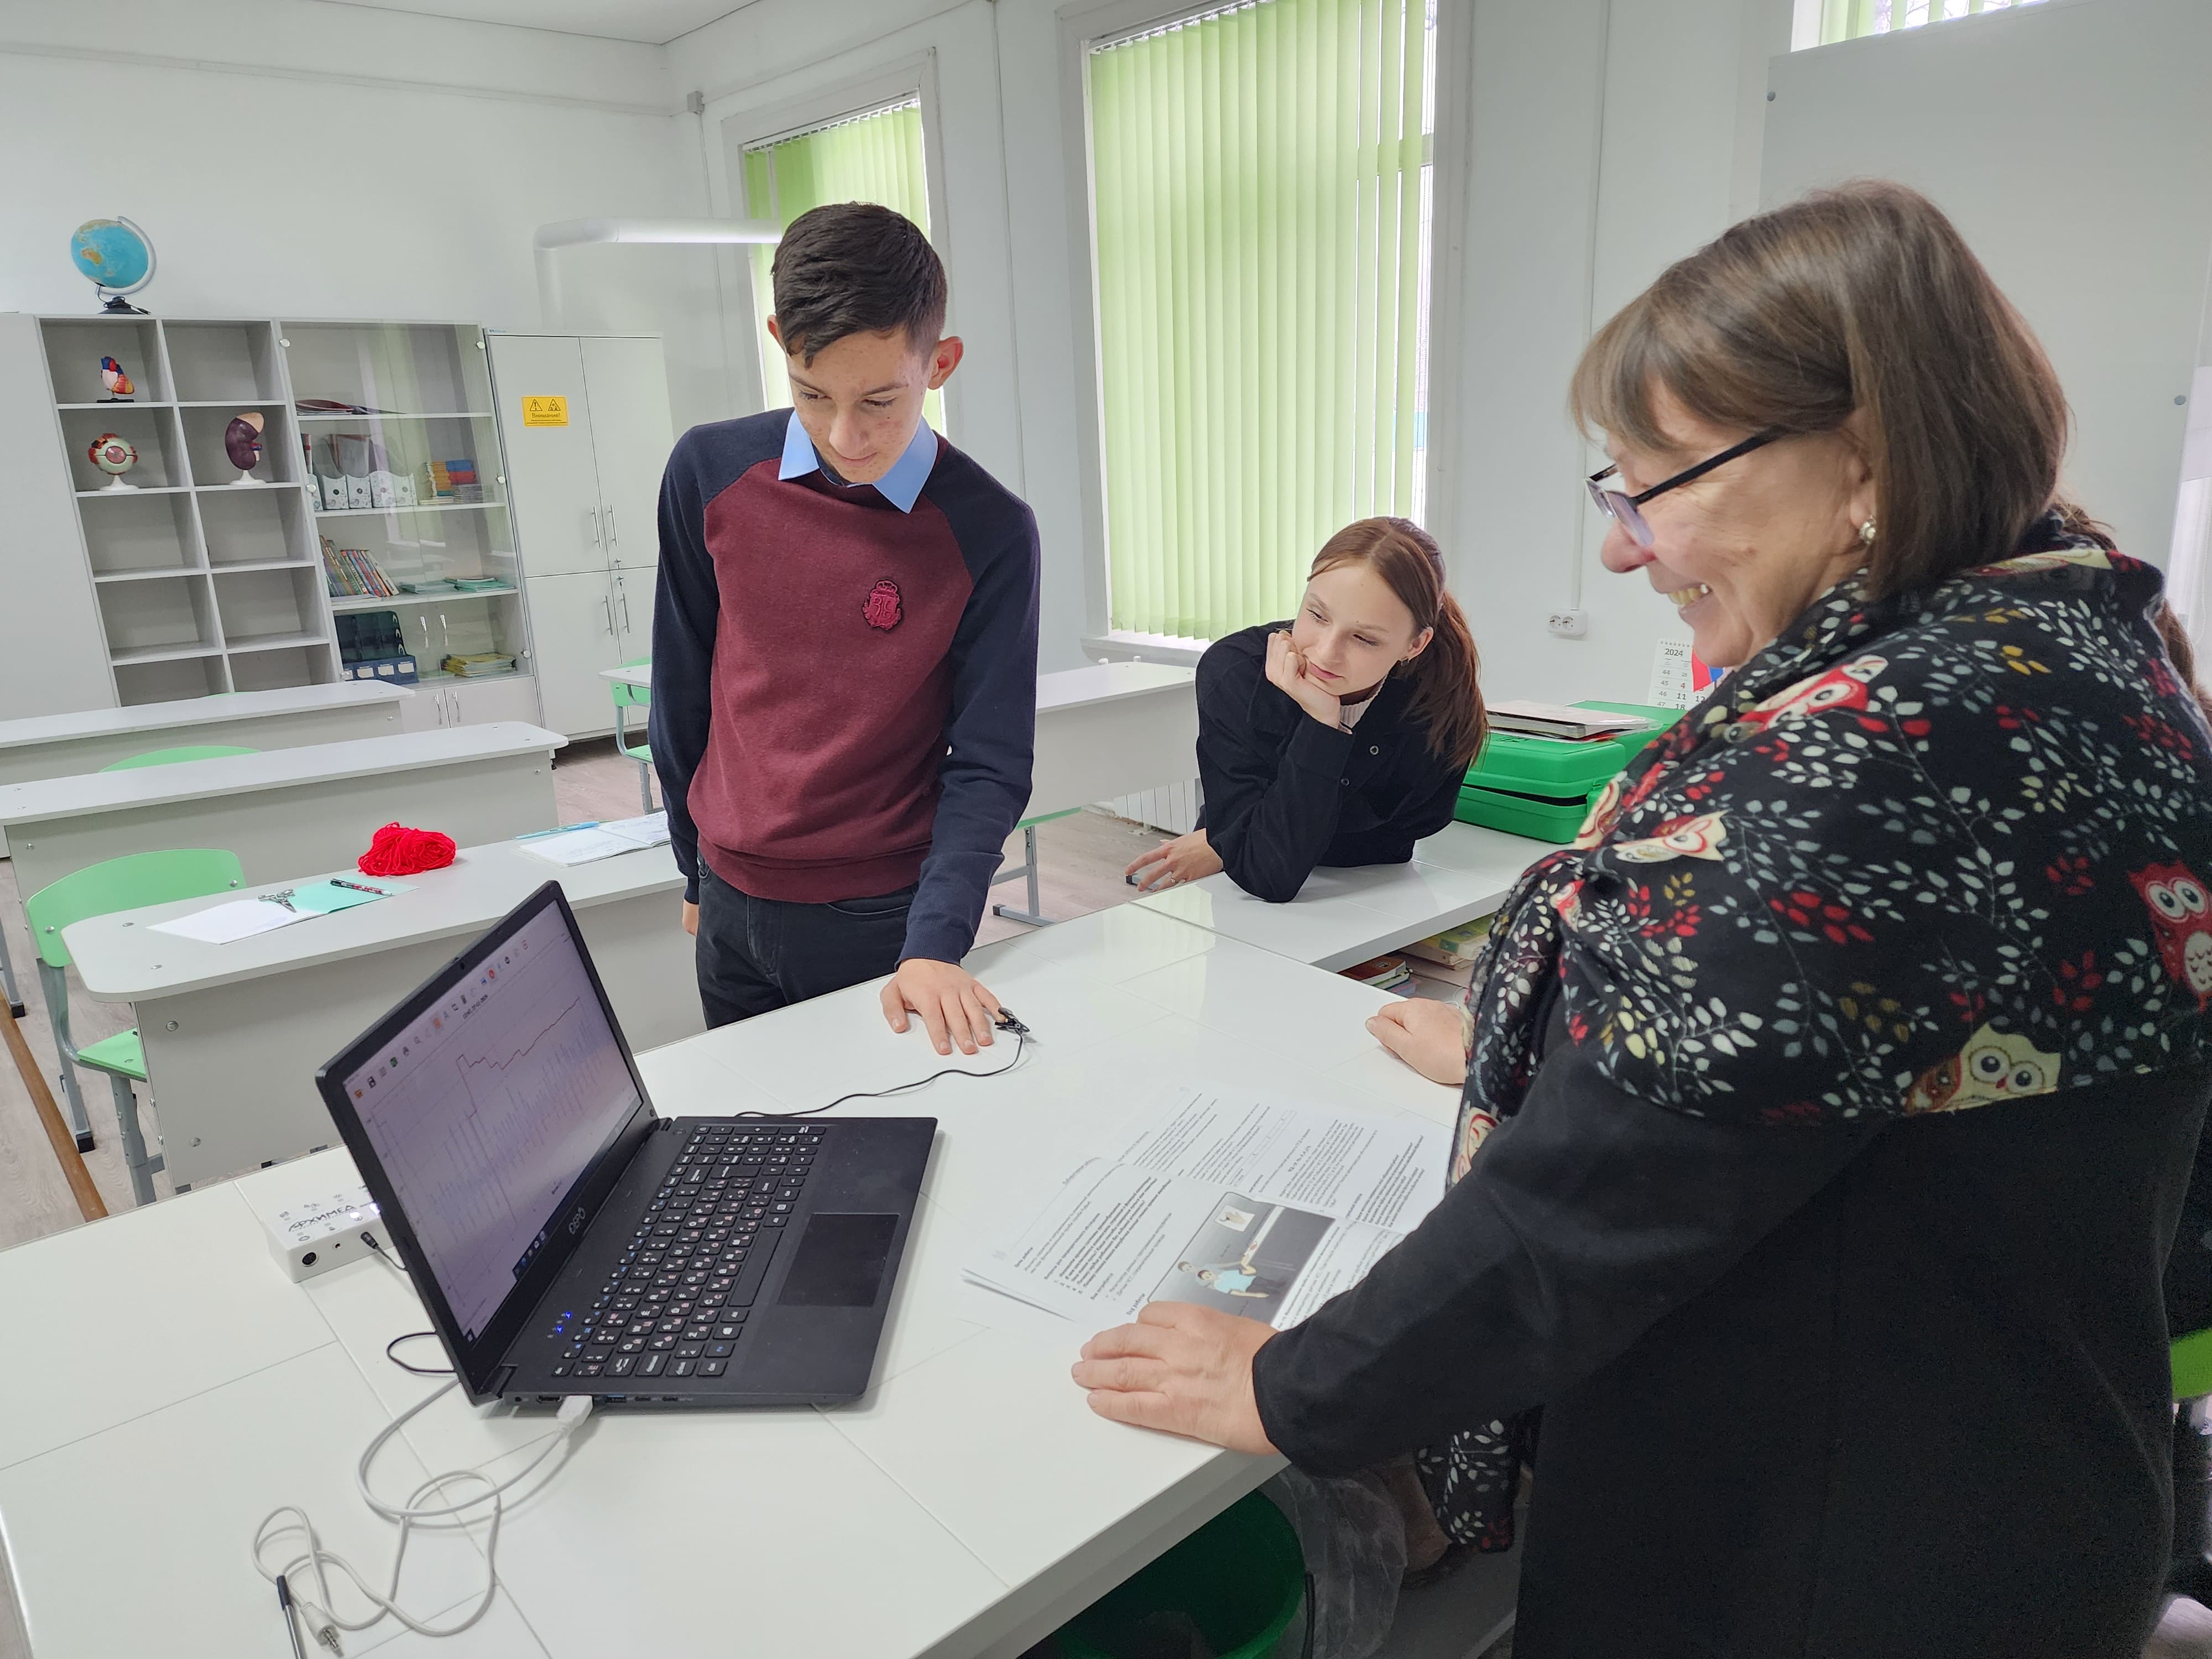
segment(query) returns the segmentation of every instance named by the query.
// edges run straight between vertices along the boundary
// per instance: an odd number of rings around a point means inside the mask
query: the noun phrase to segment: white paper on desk
[[[242,898],[149,927],[149,930],[211,944],[226,944],[271,931],[307,919],[307,915],[264,900]]]
[[[1187,1301],[1288,1328],[1356,1282],[1441,1197],[1449,1135],[1443,1127],[1304,1105],[1267,1104],[1186,1089],[1115,1158],[1091,1158],[1073,1171],[1027,1226],[965,1273],[970,1281],[1093,1327],[1128,1320],[1151,1300]]]
[[[665,811],[604,823],[590,829],[576,829],[526,839],[520,842],[526,853],[568,868],[670,842]]]

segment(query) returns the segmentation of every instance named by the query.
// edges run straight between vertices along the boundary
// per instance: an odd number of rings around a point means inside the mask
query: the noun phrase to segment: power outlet
[[[1547,618],[1548,630],[1555,636],[1571,639],[1581,639],[1586,636],[1588,630],[1588,613],[1581,609],[1552,612]]]

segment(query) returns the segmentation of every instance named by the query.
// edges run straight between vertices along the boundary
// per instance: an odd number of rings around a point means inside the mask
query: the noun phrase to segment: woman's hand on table
[[[1456,1088],[1463,1084],[1467,1069],[1465,1024],[1459,1006],[1415,996],[1395,1000],[1367,1019],[1366,1028],[1382,1045],[1429,1080]]]
[[[1306,659],[1292,643],[1292,636],[1289,630],[1278,630],[1269,635],[1265,673],[1269,682],[1291,696],[1304,711],[1332,730],[1339,729],[1343,720],[1340,699],[1308,675]]]
[[[1125,878],[1144,892],[1188,884],[1222,871],[1223,860],[1212,848],[1203,828],[1160,843],[1157,848],[1139,855],[1125,868]]]
[[[1252,1377],[1253,1356],[1277,1333],[1266,1323],[1193,1304],[1156,1301],[1141,1310],[1137,1322],[1103,1332],[1086,1343],[1071,1374],[1094,1412],[1112,1420],[1171,1432],[1240,1452],[1265,1455],[1277,1451],[1266,1435],[1256,1406]]]

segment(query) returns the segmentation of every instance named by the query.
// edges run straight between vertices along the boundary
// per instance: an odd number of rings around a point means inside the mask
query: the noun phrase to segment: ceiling
[[[343,3],[454,19],[530,27],[660,46],[743,7],[749,0],[337,0]]]

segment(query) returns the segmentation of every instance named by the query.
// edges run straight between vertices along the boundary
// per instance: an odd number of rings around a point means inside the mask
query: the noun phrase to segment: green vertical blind
[[[1205,641],[1294,611],[1312,555],[1343,524],[1370,514],[1419,515],[1424,429],[1431,0],[1249,0],[1093,48],[1088,65],[1110,626],[1116,630]]]
[[[2037,0],[1821,0],[1818,44],[1822,45],[1917,27],[1930,22],[2008,9],[2014,5],[2037,3]]]
[[[860,201],[891,207],[927,232],[929,222],[921,109],[918,98],[911,95],[898,103],[857,112],[794,134],[748,146],[743,151],[748,210],[752,216],[771,218],[786,228],[803,213],[830,202]],[[763,393],[769,409],[790,403],[791,392],[783,358],[766,336],[762,331]],[[757,320],[763,325],[772,311],[772,248],[753,248]],[[932,392],[924,400],[925,415],[934,430],[945,430],[942,392]]]

